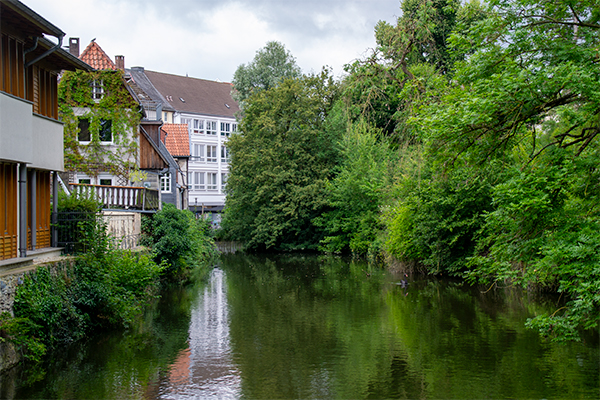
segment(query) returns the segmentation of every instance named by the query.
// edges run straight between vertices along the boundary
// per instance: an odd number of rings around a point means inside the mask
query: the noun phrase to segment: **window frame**
[[[206,145],[206,162],[209,163],[216,163],[218,162],[218,158],[217,145]]]
[[[218,190],[217,173],[215,172],[207,172],[206,175],[206,185],[207,191],[214,191]]]
[[[205,120],[205,131],[206,135],[211,135],[215,136],[218,134],[217,127],[217,121],[209,120]]]
[[[160,187],[161,193],[171,193],[172,191],[172,177],[170,172],[160,176]]]

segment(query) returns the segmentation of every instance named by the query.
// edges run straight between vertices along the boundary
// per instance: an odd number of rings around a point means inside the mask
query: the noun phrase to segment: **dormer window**
[[[93,80],[91,84],[92,94],[92,98],[94,101],[98,101],[102,99],[105,93],[104,91],[103,80]]]

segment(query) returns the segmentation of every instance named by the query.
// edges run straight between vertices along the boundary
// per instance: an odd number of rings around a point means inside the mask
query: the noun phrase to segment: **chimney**
[[[116,57],[115,55],[115,62],[117,69],[123,71],[125,70],[124,58],[125,57],[121,55],[117,55]]]
[[[69,53],[78,58],[79,58],[80,55],[79,51],[79,38],[70,38],[69,41]]]

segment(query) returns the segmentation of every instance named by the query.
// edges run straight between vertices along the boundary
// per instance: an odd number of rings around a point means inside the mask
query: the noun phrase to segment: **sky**
[[[66,33],[63,44],[68,45],[70,37],[79,37],[81,53],[93,38],[114,62],[115,55],[124,55],[126,68],[139,65],[150,70],[230,83],[237,66],[251,62],[257,51],[269,41],[280,41],[289,50],[304,73],[319,72],[323,66],[329,66],[336,77],[343,75],[343,65],[365,56],[375,45],[374,28],[380,19],[394,24],[400,14],[399,0],[199,0],[20,0],[26,5]]]

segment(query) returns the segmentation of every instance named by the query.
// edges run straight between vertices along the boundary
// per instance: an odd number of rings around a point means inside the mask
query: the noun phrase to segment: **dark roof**
[[[162,73],[145,70],[145,74],[156,89],[166,100],[169,105],[179,112],[187,112],[214,116],[229,117],[233,118],[239,110],[238,105],[231,96],[232,84]]]
[[[79,58],[97,70],[116,70],[117,68],[113,61],[110,58],[95,41],[91,41],[89,45],[84,49]]]
[[[170,154],[174,157],[190,157],[189,134],[187,124],[163,124],[161,128],[161,138]]]
[[[135,92],[140,102],[145,109],[152,110],[156,110],[157,106],[162,103],[162,107],[163,111],[176,111],[156,89],[152,83],[145,74],[143,67],[134,67],[130,69],[126,69],[126,71],[129,76],[129,80],[128,82],[130,86]]]
[[[90,71],[94,69],[91,66],[61,48],[57,48],[51,53],[40,61],[47,64],[50,63],[55,70],[73,70],[80,69],[86,71]],[[43,37],[38,40],[38,47],[27,56],[28,59],[33,59],[39,55],[52,48],[56,45]]]
[[[64,37],[65,33],[57,27],[38,14],[21,2],[16,0],[0,0],[0,14],[2,17],[3,22],[10,22],[13,26],[18,26],[19,30],[31,36],[41,37],[43,33],[46,34],[57,37]]]

